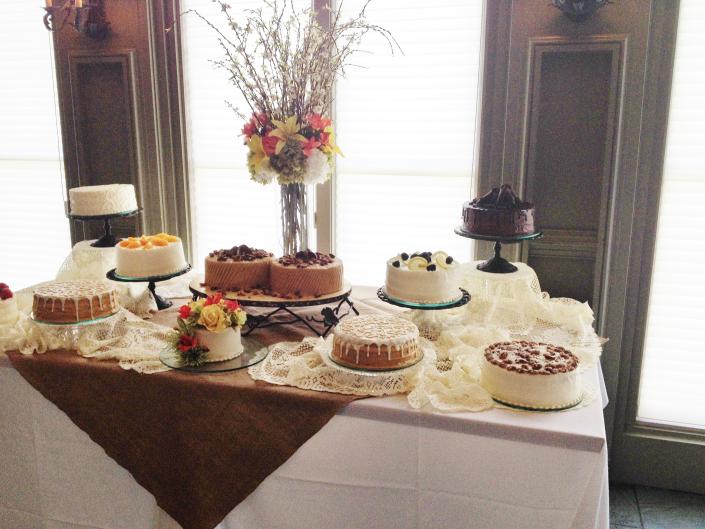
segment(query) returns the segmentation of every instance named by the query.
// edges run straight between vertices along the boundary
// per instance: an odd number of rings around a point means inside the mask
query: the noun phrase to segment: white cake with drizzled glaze
[[[70,211],[72,215],[81,216],[101,216],[132,212],[138,209],[134,185],[130,184],[110,184],[106,185],[85,186],[69,189]]]
[[[422,352],[418,344],[419,333],[418,328],[410,321],[392,315],[365,315],[344,320],[334,329],[333,348],[331,354],[332,359],[337,363],[347,367],[371,370],[385,370],[402,368],[415,364],[421,358]]]
[[[71,281],[45,283],[36,287],[33,294],[33,318],[37,321],[49,323],[75,323],[107,317],[115,313],[119,308],[118,293],[114,287],[102,281],[75,280]]]
[[[481,365],[481,373],[482,385],[495,399],[507,404],[539,409],[560,409],[570,407],[578,403],[582,397],[582,385],[578,367],[580,363],[578,357],[565,348],[551,344],[522,340],[518,341],[501,342],[490,345],[485,350]]]

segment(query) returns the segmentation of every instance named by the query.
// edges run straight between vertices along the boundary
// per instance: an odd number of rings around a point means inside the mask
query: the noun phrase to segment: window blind
[[[0,282],[8,283],[13,290],[53,278],[70,249],[69,223],[64,213],[64,185],[60,150],[51,34],[43,27],[39,3],[22,0],[5,0],[0,25],[0,32],[8,45],[0,47],[0,71],[4,72],[0,90],[0,115],[3,121],[0,130]]]
[[[702,67],[702,56],[705,49],[705,4],[699,0],[681,0],[667,138],[657,235],[638,404],[638,420],[699,427],[705,429],[705,345],[702,338],[705,327],[705,282],[701,276],[705,268],[705,239],[702,232],[705,221],[705,112],[702,96],[705,91],[705,71]],[[684,261],[691,262],[693,266],[684,269]]]
[[[355,284],[381,285],[384,280],[385,260],[402,251],[443,250],[461,260],[471,259],[472,242],[455,235],[452,230],[459,222],[463,201],[471,197],[471,187],[481,46],[482,2],[462,0],[409,0],[404,2],[373,1],[367,8],[368,20],[390,30],[405,53],[391,56],[386,42],[375,34],[363,41],[361,48],[372,53],[359,55],[355,61],[365,68],[349,68],[346,78],[337,83],[335,124],[338,143],[345,155],[337,158],[336,249],[345,264],[347,277]],[[361,9],[366,0],[345,0],[342,5],[344,15],[349,16]]]
[[[247,150],[240,134],[244,124],[227,105],[226,101],[244,111],[248,108],[244,99],[228,80],[226,71],[215,68],[210,61],[221,59],[223,54],[218,44],[215,32],[193,13],[181,17],[182,29],[186,112],[195,240],[194,267],[203,270],[203,259],[212,250],[245,244],[279,253],[281,249],[280,192],[276,183],[265,186],[251,181],[246,165]],[[227,34],[227,30],[217,4],[200,0],[181,0],[182,11],[195,9]],[[262,7],[262,1],[248,0],[232,4],[239,9]],[[299,8],[307,6],[309,2],[297,0],[293,4]]]

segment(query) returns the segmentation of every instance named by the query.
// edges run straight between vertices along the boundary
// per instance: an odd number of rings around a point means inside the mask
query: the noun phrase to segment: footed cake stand
[[[95,221],[102,220],[104,223],[104,235],[99,239],[92,243],[91,246],[99,248],[104,248],[113,247],[120,241],[112,234],[112,228],[110,223],[111,219],[120,218],[127,218],[137,215],[143,208],[139,208],[131,211],[106,215],[97,215],[93,216],[77,215],[70,214],[68,218],[81,221]]]
[[[280,325],[303,324],[319,337],[325,337],[340,320],[351,313],[360,314],[350,299],[351,285],[345,282],[341,291],[315,298],[289,299],[259,294],[238,294],[234,292],[221,292],[224,298],[238,301],[240,305],[247,307],[273,308],[273,310],[258,315],[248,314],[247,324],[248,329],[242,335],[247,336],[257,329]],[[217,292],[203,285],[202,278],[195,278],[189,286],[194,300],[212,295]],[[319,317],[309,315],[305,316],[297,314],[296,309],[323,305],[334,305],[322,308]],[[344,305],[347,305],[347,311],[343,313]],[[284,320],[277,317],[284,316]]]
[[[172,302],[158,295],[155,290],[157,282],[165,281],[188,273],[192,268],[190,264],[187,267],[177,272],[171,274],[155,276],[143,277],[139,278],[122,276],[116,273],[116,269],[111,270],[105,275],[108,279],[113,281],[130,283],[147,282],[148,284],[148,288],[156,303],[158,310],[163,310],[172,306]]]
[[[377,295],[379,299],[389,304],[418,311],[414,313],[414,320],[418,320],[417,324],[422,335],[433,341],[436,340],[440,332],[442,325],[438,320],[435,311],[446,310],[463,306],[470,302],[471,296],[466,290],[459,288],[460,297],[453,301],[445,303],[417,303],[400,300],[390,297],[384,290],[384,288],[378,288]]]
[[[511,273],[516,271],[517,267],[501,256],[501,252],[502,244],[513,244],[540,238],[544,235],[540,230],[530,234],[519,235],[510,237],[490,236],[473,233],[465,230],[463,226],[459,226],[454,229],[456,234],[468,238],[485,241],[494,241],[494,256],[486,261],[477,265],[477,269],[484,272],[495,273]]]

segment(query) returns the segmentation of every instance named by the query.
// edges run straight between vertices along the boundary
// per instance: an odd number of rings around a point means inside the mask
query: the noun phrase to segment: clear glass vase
[[[299,251],[305,250],[309,247],[308,230],[308,215],[307,192],[305,184],[299,183],[281,185],[281,210],[283,253],[285,255],[294,254]]]

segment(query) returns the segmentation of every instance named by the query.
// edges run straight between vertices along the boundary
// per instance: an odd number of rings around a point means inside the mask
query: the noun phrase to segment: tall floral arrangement
[[[365,34],[375,33],[386,39],[392,53],[399,47],[389,31],[366,21],[367,3],[355,17],[343,21],[340,8],[333,10],[326,8],[321,12],[305,9],[298,10],[285,0],[264,0],[262,8],[242,10],[236,15],[230,5],[221,0],[212,0],[219,5],[228,29],[219,28],[196,11],[193,12],[216,31],[224,58],[213,61],[216,66],[226,71],[230,80],[244,98],[248,108],[244,109],[229,105],[244,122],[242,135],[248,150],[247,166],[252,179],[262,184],[268,184],[275,181],[282,186],[282,224],[285,254],[306,248],[307,211],[305,185],[324,182],[331,175],[335,154],[343,154],[336,144],[332,120],[326,115],[330,110],[336,78],[345,75],[346,68],[352,66],[351,57],[361,51],[360,45]]]

